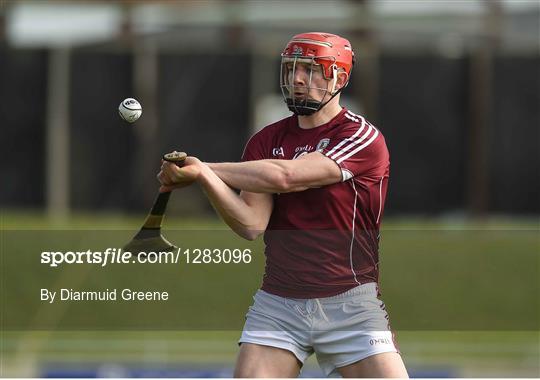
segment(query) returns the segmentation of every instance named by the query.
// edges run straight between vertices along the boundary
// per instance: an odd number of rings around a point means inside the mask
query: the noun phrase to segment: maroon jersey
[[[318,151],[331,159],[341,168],[343,182],[293,193],[274,194],[274,206],[269,223],[264,235],[266,263],[262,289],[270,293],[285,297],[298,298],[313,298],[333,296],[366,282],[378,282],[378,251],[379,227],[383,212],[389,173],[389,156],[383,135],[363,117],[344,109],[328,123],[312,129],[299,128],[297,116],[291,116],[266,127],[252,137],[244,149],[243,161],[266,159],[294,159],[311,152]]]

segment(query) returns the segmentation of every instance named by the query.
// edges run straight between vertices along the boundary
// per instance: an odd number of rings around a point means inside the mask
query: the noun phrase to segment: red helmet
[[[285,102],[290,110],[298,115],[310,115],[318,111],[340,92],[348,83],[354,62],[354,55],[350,42],[346,39],[333,34],[317,32],[297,34],[288,42],[281,56],[280,86]],[[304,85],[297,85],[291,80],[294,76],[296,65],[300,63],[310,65],[308,82]],[[325,88],[318,88],[312,85],[312,74],[317,65],[325,80],[332,81],[331,89]],[[341,69],[348,75],[345,84],[335,91],[339,70]],[[323,94],[322,99],[316,99],[309,96],[311,90],[315,90]],[[309,94],[302,99],[296,99],[295,92],[305,92]],[[328,95],[328,100],[324,101]]]
[[[296,35],[289,41],[282,54],[282,57],[291,57],[314,58],[317,64],[321,64],[324,68],[324,74],[327,79],[333,79],[333,72],[332,65],[336,65],[339,68],[343,68],[349,77],[354,63],[354,53],[352,49],[351,44],[347,39],[334,34],[318,32],[310,32]]]

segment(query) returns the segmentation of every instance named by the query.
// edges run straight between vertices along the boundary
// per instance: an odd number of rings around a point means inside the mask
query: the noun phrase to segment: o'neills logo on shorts
[[[370,339],[369,343],[373,346],[381,344],[391,344],[391,343],[390,339],[386,338],[378,338],[376,339]]]

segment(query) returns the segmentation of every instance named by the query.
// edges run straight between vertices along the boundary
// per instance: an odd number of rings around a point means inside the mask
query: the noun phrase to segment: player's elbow
[[[281,170],[275,172],[271,181],[276,192],[281,193],[285,193],[295,191],[294,178],[294,172],[290,169],[286,168],[282,168]]]
[[[249,241],[253,241],[255,240],[261,235],[263,231],[248,229],[244,229],[246,230],[238,231],[237,230],[238,235],[243,238]]]

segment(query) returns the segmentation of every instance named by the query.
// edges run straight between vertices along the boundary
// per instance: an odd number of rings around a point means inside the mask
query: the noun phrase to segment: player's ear
[[[348,82],[349,76],[345,71],[340,69],[337,73],[336,90],[340,89],[346,86],[347,82]]]

